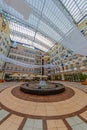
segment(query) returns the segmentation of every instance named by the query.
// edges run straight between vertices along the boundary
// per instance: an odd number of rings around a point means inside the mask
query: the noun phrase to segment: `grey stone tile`
[[[66,118],[66,120],[73,130],[87,130],[87,124],[77,116],[73,116],[75,117]]]
[[[75,130],[87,130],[87,125],[84,121],[84,123],[78,124],[74,126],[72,126],[72,129]]]
[[[0,111],[0,121],[6,117],[9,113],[10,112],[8,112],[3,109],[1,110]]]
[[[42,120],[34,119],[27,119],[27,121],[26,121],[24,126],[23,129],[24,130],[43,130]]]
[[[42,130],[44,129],[34,128],[31,130]]]
[[[66,121],[70,124],[68,125],[73,126],[84,122],[77,116],[73,116],[75,117],[66,118]]]
[[[72,130],[83,130],[81,126],[77,125],[76,125],[72,127],[71,126]]]
[[[34,127],[37,128],[42,129],[43,125],[42,127],[42,120],[35,120]]]
[[[25,127],[21,130],[32,130],[34,129],[29,127]]]
[[[79,125],[82,129],[83,130],[87,130],[87,123],[83,122],[85,123],[83,123]]]
[[[19,84],[18,82],[2,82],[4,83],[0,83],[0,91],[2,91],[2,90],[11,86],[13,86]]]
[[[84,121],[82,120],[77,116],[75,116],[74,118],[73,116],[73,120],[77,123],[75,124],[81,123]]]
[[[35,122],[35,120],[33,119],[28,119],[28,121],[29,125],[33,127]]]
[[[28,127],[29,127],[33,128],[35,120],[33,119],[27,119],[26,123],[25,121],[25,126]]]
[[[73,117],[69,117],[71,118],[66,118],[66,121],[70,124],[68,125],[72,126],[76,124],[75,120],[73,120]]]

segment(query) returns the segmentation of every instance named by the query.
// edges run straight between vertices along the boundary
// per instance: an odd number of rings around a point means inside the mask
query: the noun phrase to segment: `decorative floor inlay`
[[[27,94],[23,92],[20,90],[20,86],[13,88],[12,91],[11,91],[14,96],[21,99],[28,101],[32,101],[35,102],[33,101],[38,102],[54,102],[63,101],[72,97],[75,93],[73,90],[73,89],[66,87],[65,91],[62,93],[54,95],[46,96],[40,96],[29,94]]]
[[[17,86],[13,87],[7,88],[0,93],[0,107],[1,111],[0,116],[0,130],[87,130],[87,94],[82,91],[79,89],[72,87],[67,86],[67,91],[62,94],[56,95],[52,98],[51,95],[48,101],[48,96],[46,96],[45,99],[40,96],[41,100],[40,100],[38,96],[35,96],[33,97],[29,95],[25,94],[24,95],[20,94],[19,89],[19,87],[15,87]],[[25,99],[24,97],[25,95]]]

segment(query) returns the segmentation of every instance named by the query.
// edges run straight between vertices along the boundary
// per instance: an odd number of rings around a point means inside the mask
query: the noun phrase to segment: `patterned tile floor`
[[[0,86],[1,93],[0,94],[0,130],[87,130],[87,85],[81,85],[80,83],[68,82],[58,82],[61,83],[68,87],[74,91],[74,94],[70,97],[67,98],[63,97],[61,98],[63,98],[60,102],[59,100],[54,102],[55,101],[49,102],[36,102],[36,100],[24,100],[16,96],[11,91],[22,83],[12,82],[7,83],[5,82],[6,83],[1,83]],[[57,95],[56,98],[58,98]]]

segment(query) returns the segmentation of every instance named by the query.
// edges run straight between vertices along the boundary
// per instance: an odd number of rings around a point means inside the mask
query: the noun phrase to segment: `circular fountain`
[[[20,85],[20,90],[24,92],[25,93],[27,93],[35,95],[44,95],[42,96],[47,95],[53,95],[61,93],[65,91],[65,86],[59,83],[46,83],[46,81],[42,80],[38,83],[40,84],[35,84],[35,86],[31,84],[27,83],[26,83],[21,86]]]

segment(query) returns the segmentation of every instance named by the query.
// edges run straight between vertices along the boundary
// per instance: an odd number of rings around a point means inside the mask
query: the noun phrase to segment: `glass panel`
[[[43,36],[37,33],[35,38],[42,42],[43,44],[48,46],[51,47],[55,44]]]
[[[11,32],[12,34],[12,31],[20,33],[19,34],[19,36],[24,37],[25,34],[27,36],[23,39],[22,37],[22,42],[26,42],[27,43],[29,39],[29,36],[32,37],[35,41],[34,42],[38,41],[39,45],[36,43],[35,42],[35,47],[37,44],[37,47],[42,48],[44,48],[44,50],[47,50],[54,45],[54,42],[60,42],[64,37],[62,36],[66,35],[65,36],[69,34],[72,30],[73,29],[73,25],[71,23],[64,14],[58,7],[54,2],[53,0],[45,0],[45,4],[44,4],[44,0],[24,0],[29,6],[30,8],[31,6],[32,11],[30,15],[28,20],[23,19],[23,16],[18,12],[12,8],[7,5],[3,2],[5,0],[1,0],[0,3],[2,7],[5,11],[10,13],[11,15],[12,13],[11,19],[13,15],[16,22],[17,19],[20,23],[20,25],[14,22],[10,22],[10,26]],[[87,0],[61,0],[61,1],[64,5],[66,8],[70,13],[75,20],[77,22],[83,18],[87,13]],[[48,22],[47,21],[49,21],[50,25],[49,24],[45,24]],[[19,39],[17,35],[16,39]],[[26,26],[27,24],[29,27],[29,28]],[[22,26],[23,24],[24,22],[24,26]],[[35,39],[34,39],[34,35],[35,36]],[[35,31],[32,30],[34,29]],[[36,36],[35,35],[35,34],[36,32]],[[43,12],[42,10],[43,8]],[[30,28],[31,26],[31,30]],[[59,29],[59,33],[58,31]],[[44,9],[43,7],[44,6]],[[21,34],[23,35],[20,35]],[[63,34],[65,35],[62,35]]]
[[[45,52],[49,51],[48,50],[48,49],[39,44],[34,42],[33,45],[35,47]]]
[[[34,37],[35,33],[35,32],[20,25],[16,23],[10,22],[10,29],[24,34],[30,36]]]
[[[11,40],[21,43],[27,44],[28,45],[32,45],[32,41],[30,41],[30,40],[23,37],[11,34],[10,35]]]
[[[78,22],[87,14],[87,0],[61,0],[61,1],[70,13],[77,23]],[[75,15],[75,14],[77,14],[76,18]],[[79,18],[78,19],[78,17],[79,17]]]
[[[7,12],[11,14],[15,17],[23,19],[23,16],[18,12],[11,7],[7,5],[4,1],[5,0],[0,0],[1,8]]]
[[[46,0],[43,12],[43,17],[45,15],[52,23],[60,29],[63,33],[67,33],[72,27],[71,23],[69,21],[66,17],[57,6],[57,4],[56,6],[52,0]]]
[[[44,0],[25,0],[28,4],[34,8],[35,8],[39,11],[41,11],[43,7]]]
[[[39,19],[35,16],[32,14],[31,14],[28,21],[30,25],[34,26],[33,27],[37,28],[37,26]]]
[[[32,46],[41,50],[47,52],[49,48],[45,47],[40,43],[36,43],[31,41],[27,38],[16,35],[12,34],[10,34],[10,37],[12,41],[14,41],[24,44],[31,46]]]
[[[61,36],[50,27],[41,21],[39,26],[39,30],[40,30],[46,35],[50,38],[57,42],[61,39]]]

